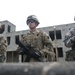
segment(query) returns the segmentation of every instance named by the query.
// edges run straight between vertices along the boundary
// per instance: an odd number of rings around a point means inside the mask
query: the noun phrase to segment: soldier
[[[75,28],[71,28],[67,33],[65,36],[65,38],[64,43],[66,47],[71,48],[71,50],[67,51],[66,54],[66,60],[69,61],[74,61],[75,59]]]
[[[31,15],[27,17],[27,21],[26,22],[29,27],[30,31],[26,34],[22,36],[21,41],[22,42],[24,42],[24,44],[30,44],[33,48],[34,50],[39,51],[40,55],[41,54],[40,58],[44,61],[54,61],[55,59],[55,54],[53,48],[53,47],[51,39],[47,33],[41,30],[37,30],[36,28],[39,24],[39,22],[36,16],[35,15]],[[36,61],[36,60],[32,58],[31,57],[30,62],[32,61]]]
[[[2,25],[0,25],[0,62],[4,62],[5,58],[5,54],[7,46],[7,42],[5,37],[4,37],[2,33],[3,33],[4,29],[3,30]]]

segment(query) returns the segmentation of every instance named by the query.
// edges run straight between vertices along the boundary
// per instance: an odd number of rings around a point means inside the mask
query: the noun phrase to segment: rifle
[[[40,59],[41,53],[39,52],[34,50],[31,46],[32,45],[26,45],[22,43],[24,42],[18,41],[18,44],[20,48],[19,50],[19,54],[23,55],[26,54],[27,56],[25,60],[25,62],[29,62],[31,58],[33,58],[38,61],[40,62],[44,62]]]

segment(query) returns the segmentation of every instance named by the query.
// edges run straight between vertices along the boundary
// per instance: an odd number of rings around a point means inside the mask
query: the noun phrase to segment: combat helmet
[[[27,21],[26,22],[28,26],[28,21],[30,20],[34,20],[37,24],[38,26],[39,22],[39,21],[35,15],[31,15],[27,17]]]

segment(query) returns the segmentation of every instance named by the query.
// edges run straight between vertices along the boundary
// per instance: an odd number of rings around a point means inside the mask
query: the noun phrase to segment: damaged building
[[[23,62],[24,58],[24,56],[18,54],[17,47],[18,47],[17,42],[20,38],[22,35],[23,37],[23,34],[27,33],[29,30],[16,31],[16,26],[12,23],[6,20],[4,21],[0,21],[1,26],[2,24],[3,29],[3,33],[2,34],[6,37],[8,44],[7,50],[6,51],[6,55],[5,53],[6,57],[6,61],[4,62]],[[56,61],[62,62],[60,61],[64,62],[66,57],[66,51],[70,50],[70,48],[65,47],[64,43],[63,42],[65,35],[68,31],[69,29],[75,27],[75,23],[70,23],[68,24],[64,24],[60,25],[50,26],[46,27],[38,28],[40,31],[40,29],[47,32],[51,38],[53,43],[54,51],[56,55]]]

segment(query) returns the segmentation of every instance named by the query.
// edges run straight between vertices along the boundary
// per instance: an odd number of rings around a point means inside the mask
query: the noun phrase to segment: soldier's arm
[[[50,50],[48,51],[53,51],[53,46],[52,41],[48,34],[46,33],[44,33],[43,36],[43,42],[45,46]]]
[[[75,29],[74,28],[70,29],[70,32],[69,30],[65,36],[64,41],[64,43],[66,47],[71,47],[73,45],[73,41],[75,41],[75,37],[74,39],[75,35]]]
[[[55,56],[54,51],[52,41],[48,34],[45,32],[43,34],[43,39],[44,49],[41,50],[41,53],[45,52],[46,53],[51,53],[53,55],[54,54]]]
[[[66,47],[70,48],[72,45],[71,38],[70,38],[68,39],[64,42],[64,43]]]
[[[45,45],[44,49],[43,49],[40,51],[48,56],[47,60],[50,61],[55,61],[55,55],[53,47],[52,41],[48,34],[46,33],[44,33],[43,36],[43,44]]]
[[[1,44],[0,42],[1,48],[5,51],[6,51],[7,45],[7,41],[5,37],[3,35],[1,38]]]

